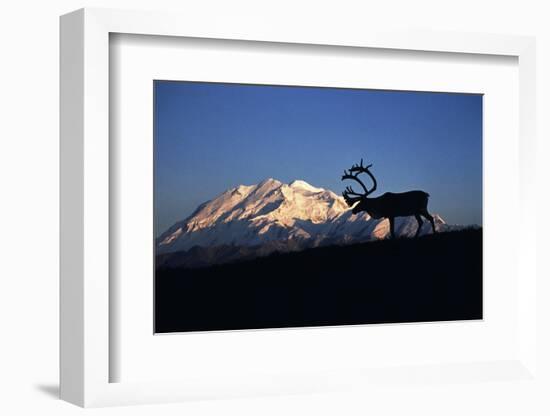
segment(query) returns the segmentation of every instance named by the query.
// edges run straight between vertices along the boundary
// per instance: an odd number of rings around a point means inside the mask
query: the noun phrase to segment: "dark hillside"
[[[347,246],[322,247],[294,253],[276,254],[242,262],[195,269],[160,269],[156,271],[155,292],[155,312],[156,332],[172,332],[356,324],[482,319],[482,230],[476,229],[429,235],[416,239],[387,240]]]

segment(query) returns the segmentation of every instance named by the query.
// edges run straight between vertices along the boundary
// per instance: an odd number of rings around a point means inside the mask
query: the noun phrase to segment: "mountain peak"
[[[196,246],[203,247],[265,247],[277,248],[284,251],[284,247],[306,247],[327,244],[337,244],[383,238],[389,233],[389,224],[387,220],[374,220],[366,213],[352,215],[343,198],[329,190],[313,186],[303,180],[295,180],[286,185],[274,178],[267,178],[255,185],[242,185],[229,189],[215,198],[200,205],[191,216],[175,224],[159,237],[157,254],[189,250]],[[398,218],[396,225],[397,235],[415,235],[417,224],[414,217]],[[434,214],[437,229],[448,227],[440,217]],[[427,221],[424,228],[428,231]]]
[[[258,185],[258,187],[260,187],[267,184],[271,185],[281,185],[282,183],[282,182],[276,179],[270,177],[261,181]]]
[[[292,188],[297,189],[302,189],[311,192],[319,193],[317,192],[322,192],[325,190],[322,188],[317,188],[302,180],[294,180],[288,185]]]

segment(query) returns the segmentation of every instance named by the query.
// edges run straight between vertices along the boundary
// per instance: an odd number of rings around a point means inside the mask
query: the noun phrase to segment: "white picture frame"
[[[187,400],[195,398],[247,396],[257,394],[316,392],[345,388],[343,381],[353,379],[355,383],[391,383],[410,373],[406,368],[399,377],[399,370],[384,368],[358,375],[356,371],[343,370],[323,377],[313,373],[307,375],[281,374],[277,380],[263,379],[248,380],[237,386],[231,378],[143,383],[110,382],[109,364],[115,359],[110,348],[110,289],[109,230],[110,222],[109,91],[109,37],[112,33],[320,45],[339,47],[374,48],[466,54],[501,55],[517,57],[519,64],[520,212],[535,212],[534,184],[535,154],[535,42],[533,38],[503,35],[384,31],[373,29],[335,33],[325,28],[313,28],[306,33],[299,27],[282,27],[264,22],[251,22],[250,27],[235,27],[228,21],[197,22],[190,16],[158,13],[94,9],[83,9],[61,17],[61,340],[61,398],[84,407]],[[505,373],[509,380],[536,380],[536,322],[535,215],[521,215],[518,240],[518,265],[522,278],[518,293],[519,354],[512,361],[463,364],[444,363],[419,370],[415,377],[438,380],[442,373],[443,379],[479,382],[472,374],[485,370]]]

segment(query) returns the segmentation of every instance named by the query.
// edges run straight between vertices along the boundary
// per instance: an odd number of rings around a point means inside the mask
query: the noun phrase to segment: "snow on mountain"
[[[234,247],[240,247],[242,252],[233,255],[245,255],[253,247],[265,254],[274,251],[289,251],[329,244],[341,244],[387,238],[389,231],[389,223],[387,219],[379,220],[373,219],[365,212],[354,216],[342,197],[329,190],[315,187],[302,180],[296,180],[287,185],[270,177],[256,185],[241,185],[226,191],[217,197],[200,205],[188,218],[175,224],[162,234],[157,241],[157,254],[165,254],[207,248],[231,247],[231,253],[235,253]],[[416,231],[417,223],[414,217],[396,218],[396,233],[400,236],[412,236]],[[449,228],[438,215],[434,215],[437,230],[444,230]],[[425,222],[421,234],[429,232],[429,223]]]

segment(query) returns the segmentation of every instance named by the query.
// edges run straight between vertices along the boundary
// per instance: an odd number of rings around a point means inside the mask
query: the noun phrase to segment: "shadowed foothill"
[[[482,230],[478,228],[432,234],[415,238],[391,239],[352,245],[315,248],[293,253],[277,254],[245,261],[194,269],[178,268],[161,268],[157,270],[155,283],[155,312],[156,332],[172,332],[358,324],[482,319]]]

